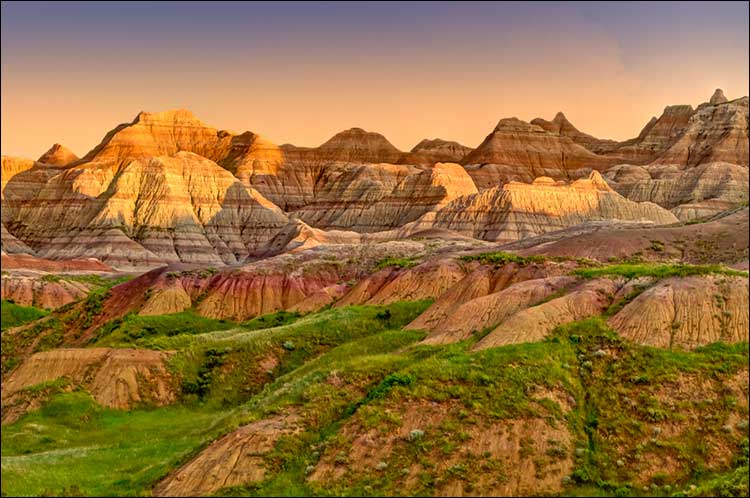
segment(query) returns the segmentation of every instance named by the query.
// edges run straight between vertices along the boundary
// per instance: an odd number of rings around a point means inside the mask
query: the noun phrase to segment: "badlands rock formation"
[[[186,110],[138,114],[132,122],[119,125],[81,159],[57,143],[36,162],[2,156],[2,236],[4,253],[29,253],[51,259],[94,257],[120,268],[143,268],[178,262],[215,266],[239,264],[262,256],[324,244],[351,243],[393,239],[427,230],[448,230],[464,236],[495,241],[511,241],[588,222],[639,221],[660,224],[712,215],[748,201],[748,99],[727,100],[719,90],[709,101],[698,106],[669,106],[634,139],[622,142],[598,139],[577,130],[561,112],[551,121],[536,119],[530,124],[514,118],[503,119],[476,150],[440,139],[422,141],[408,153],[401,152],[382,135],[356,128],[340,132],[319,147],[278,146],[252,132],[237,134],[207,126]],[[598,175],[587,179],[593,171],[601,171],[614,190],[608,189]]]
[[[750,324],[748,320],[748,279],[709,276],[665,279],[641,294],[608,321],[611,327],[631,341],[656,347],[689,349],[719,341],[729,343],[747,341],[747,335]]]
[[[311,204],[297,212],[298,216],[310,225],[326,229],[351,230],[362,232],[379,232],[399,227],[416,220],[424,214],[441,208],[451,202],[464,196],[475,194],[477,190],[471,178],[459,164],[437,163],[433,167],[407,175],[388,193],[377,199],[372,196],[362,195],[361,189],[351,190],[353,186],[360,187],[362,180],[360,174],[354,182],[334,182],[332,187],[342,187],[319,193],[320,201]]]
[[[193,459],[162,480],[153,490],[153,496],[206,496],[226,487],[261,481],[266,474],[264,455],[272,450],[276,442],[283,436],[299,432],[301,428],[293,416],[280,416],[275,418],[261,420],[244,426],[214,442]]]
[[[723,162],[711,162],[692,167],[672,164],[657,164],[641,166],[629,165],[618,165],[604,173],[610,185],[621,194],[631,200],[638,202],[652,202],[669,209],[680,219],[685,221],[718,213],[729,209],[748,200],[748,168],[735,164]]]
[[[56,143],[37,160],[37,162],[62,167],[72,163],[80,159],[72,151],[61,145]]]
[[[25,306],[33,306],[45,309],[54,309],[87,296],[90,291],[94,286],[84,282],[62,279],[46,280],[37,276],[3,275],[0,281],[0,297],[4,300],[11,300],[17,304]]]
[[[33,160],[9,156],[2,156],[1,160],[0,179],[0,188],[4,198],[4,193],[6,185],[12,177],[22,172],[30,169],[35,165]]]
[[[599,139],[587,134],[580,132],[566,117],[562,112],[558,112],[551,122],[540,118],[536,118],[529,123],[536,125],[551,133],[569,138],[574,142],[593,152],[598,154],[605,153],[613,149],[617,144],[615,140]]]
[[[666,107],[659,118],[653,117],[646,125],[637,137],[621,143],[609,152],[619,158],[619,163],[645,164],[654,160],[663,153],[677,141],[687,129],[689,120],[695,111],[691,105],[675,105]]]
[[[175,399],[176,390],[166,364],[169,353],[148,350],[94,348],[90,349],[62,349],[34,354],[13,371],[2,383],[3,422],[11,422],[22,414],[28,407],[23,397],[23,389],[42,383],[64,378],[74,386],[85,388],[99,404],[106,407],[124,409],[143,402],[158,405],[168,404]]]
[[[75,167],[53,177],[37,196],[47,199],[47,204],[29,203],[21,206],[13,223],[15,233],[39,252],[42,257],[65,258],[92,256],[122,267],[142,265],[157,262],[184,261],[208,264],[220,264],[246,258],[250,252],[257,250],[288,222],[286,215],[256,191],[243,185],[230,173],[211,161],[190,152],[180,152],[170,157],[156,157],[146,160],[131,161],[107,181],[100,184],[84,166]]]
[[[489,187],[513,180],[529,182],[537,177],[544,176],[556,179],[568,179],[572,176],[581,174],[579,170],[604,169],[615,164],[616,160],[598,155],[573,141],[570,137],[550,132],[539,126],[522,121],[516,118],[501,119],[492,133],[473,151],[464,158],[464,163],[480,189]],[[487,165],[496,165],[496,168],[488,168]]]
[[[504,250],[516,251],[524,255],[544,255],[562,257],[584,258],[606,262],[611,258],[618,260],[626,259],[636,255],[647,261],[681,261],[696,264],[726,264],[742,269],[748,269],[748,250],[750,235],[750,222],[747,208],[741,208],[732,213],[701,223],[667,226],[640,226],[636,227],[606,222],[594,222],[558,231],[550,232],[502,246]]]
[[[668,211],[653,203],[637,203],[627,200],[609,187],[598,172],[592,172],[589,178],[574,181],[570,184],[558,183],[547,177],[539,177],[531,184],[513,182],[472,195],[464,196],[448,204],[434,213],[434,219],[431,223],[433,227],[446,228],[473,237],[491,241],[508,242],[575,225],[594,220],[615,220],[664,224],[676,222],[677,218]]]
[[[425,139],[420,142],[407,154],[399,159],[399,163],[412,164],[419,164],[430,165],[441,162],[461,163],[464,157],[474,149],[460,144],[456,142],[439,139]]]

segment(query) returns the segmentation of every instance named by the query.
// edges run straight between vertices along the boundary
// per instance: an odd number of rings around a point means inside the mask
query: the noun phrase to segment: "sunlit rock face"
[[[684,221],[721,212],[748,200],[748,168],[739,165],[723,162],[711,162],[692,167],[670,164],[657,164],[640,166],[628,165],[618,165],[605,173],[607,180],[614,189],[629,199],[638,202],[653,202],[671,210],[679,218]]]
[[[455,235],[493,241],[512,241],[589,222],[640,222],[659,224],[714,215],[748,201],[748,98],[729,100],[719,91],[696,109],[686,105],[668,106],[659,118],[653,118],[636,138],[622,142],[600,139],[579,131],[561,112],[550,121],[538,118],[529,123],[514,118],[502,119],[476,150],[443,139],[423,140],[407,153],[397,149],[383,135],[356,127],[340,132],[318,147],[279,146],[250,131],[238,134],[206,125],[188,111],[140,112],[133,121],[115,127],[83,159],[56,143],[36,161],[2,156],[2,201],[3,251],[53,259],[95,257],[118,267],[146,267],[175,262],[213,265],[238,264],[254,257],[342,240],[363,244],[365,236],[385,240],[428,230],[445,230]]]
[[[512,182],[479,193],[458,198],[437,211],[431,223],[432,227],[445,228],[480,239],[507,242],[595,220],[618,220],[661,224],[677,222],[677,218],[667,210],[653,203],[636,203],[625,198],[608,186],[599,173],[593,172],[589,178],[575,181],[570,184],[559,183],[549,177],[540,177],[530,184]]]
[[[494,185],[510,181],[529,181],[542,175],[556,179],[568,179],[579,170],[602,170],[616,163],[615,159],[599,155],[574,142],[570,137],[550,132],[540,126],[522,121],[516,118],[502,119],[491,134],[473,151],[464,158],[463,162],[478,185],[488,185],[487,180],[482,178],[482,173],[477,173],[479,165],[498,165],[490,170],[495,172]]]

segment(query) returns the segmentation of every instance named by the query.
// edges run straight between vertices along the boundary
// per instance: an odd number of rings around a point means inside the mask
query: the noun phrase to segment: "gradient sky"
[[[2,2],[1,79],[2,154],[37,158],[55,141],[64,144],[81,157],[117,124],[131,120],[140,111],[188,108],[209,125],[234,131],[252,130],[279,144],[318,145],[337,132],[355,126],[382,133],[396,146],[406,151],[423,138],[445,138],[476,147],[502,117],[526,119],[551,118],[561,109],[578,129],[602,138],[625,139],[636,135],[652,115],[658,115],[666,105],[704,103],[719,86],[730,99],[748,94],[748,3],[531,3],[445,2],[377,3],[101,2]]]

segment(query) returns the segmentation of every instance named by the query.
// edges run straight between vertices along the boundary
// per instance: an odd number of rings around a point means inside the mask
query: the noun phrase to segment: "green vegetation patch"
[[[294,416],[301,430],[282,436],[268,453],[258,452],[267,473],[262,481],[218,491],[218,495],[284,496],[335,495],[433,495],[460,487],[465,494],[491,494],[517,471],[488,451],[468,452],[489,429],[495,435],[530,417],[571,436],[543,441],[545,452],[533,438],[521,438],[519,454],[530,456],[540,475],[563,459],[572,459],[575,467],[563,480],[563,494],[579,496],[698,495],[747,495],[747,426],[738,426],[749,415],[734,384],[747,364],[748,344],[714,344],[689,352],[644,347],[625,342],[598,317],[559,327],[545,341],[472,351],[476,338],[449,345],[423,345],[424,331],[402,329],[431,304],[427,301],[333,308],[303,316],[281,313],[267,315],[224,330],[197,333],[193,329],[173,335],[167,327],[134,341],[140,346],[177,350],[169,366],[182,381],[183,395],[179,405],[149,410],[118,411],[101,408],[84,392],[56,393],[54,385],[33,386],[31,391],[53,390],[49,403],[2,429],[2,493],[12,495],[67,494],[106,495],[148,495],[154,484],[216,438],[242,424],[278,416]],[[363,468],[355,446],[364,434],[388,445],[388,451]],[[343,470],[337,478],[319,482],[307,479],[322,460]],[[419,413],[419,426],[394,439],[393,434],[403,428],[405,413]],[[419,468],[417,476],[408,475],[411,468]]]
[[[181,334],[191,335],[237,327],[235,323],[225,320],[220,320],[204,317],[191,310],[176,313],[151,316],[142,316],[134,314],[129,314],[122,318],[109,322],[97,330],[97,338],[95,344],[99,346],[131,346],[138,343],[141,339],[157,337],[169,337]]]
[[[240,326],[246,330],[256,330],[282,326],[290,324],[302,317],[302,314],[298,312],[291,312],[282,310],[280,311],[263,315],[244,322]]]
[[[188,455],[206,441],[227,430],[224,424],[226,417],[219,413],[180,406],[151,410],[120,411],[101,408],[83,391],[55,395],[49,403],[39,410],[29,414],[17,422],[3,427],[2,436],[2,491],[4,495],[18,496],[29,495],[60,495],[78,490],[77,495],[96,496],[140,496],[156,481],[185,460]]]
[[[417,265],[419,261],[418,257],[399,258],[393,257],[388,257],[379,261],[376,265],[375,269],[380,270],[391,267],[400,268],[409,268],[413,267]]]
[[[621,276],[629,279],[641,277],[652,277],[660,279],[671,277],[683,277],[695,275],[721,275],[747,277],[749,272],[735,270],[719,265],[664,264],[652,263],[626,263],[594,268],[582,268],[572,271],[573,274],[586,278],[594,278],[606,276]]]
[[[47,315],[48,311],[31,306],[22,306],[3,299],[0,303],[0,330],[4,330],[31,322]]]
[[[495,252],[486,252],[478,254],[461,256],[459,259],[467,262],[478,261],[484,264],[502,264],[515,263],[521,265],[527,265],[533,263],[542,263],[547,260],[547,257],[542,255],[522,256],[511,253],[500,251]]]
[[[183,393],[186,398],[223,406],[235,406],[249,399],[276,378],[301,367],[307,362],[339,346],[389,330],[399,329],[414,319],[429,306],[430,301],[416,302],[399,302],[384,306],[352,306],[330,309],[294,319],[288,324],[270,328],[252,329],[263,322],[286,321],[292,318],[288,315],[275,315],[282,318],[259,319],[231,329],[200,334],[153,337],[138,340],[140,346],[156,349],[180,349],[171,361],[171,368],[183,378]]]
[[[598,266],[598,262],[584,258],[574,258],[562,256],[532,255],[528,256],[524,256],[502,251],[487,252],[476,254],[460,256],[459,259],[466,262],[478,261],[484,264],[505,265],[503,264],[514,263],[523,266],[534,264],[543,263],[547,261],[558,262],[573,261],[582,266]]]

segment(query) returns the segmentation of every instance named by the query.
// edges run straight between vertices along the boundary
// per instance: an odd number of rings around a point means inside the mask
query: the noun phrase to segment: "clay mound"
[[[111,267],[94,258],[59,260],[53,260],[41,258],[28,254],[4,254],[3,252],[1,261],[2,267],[7,270],[15,269],[20,270],[33,270],[53,273],[66,272],[115,272]]]
[[[68,379],[72,384],[86,389],[99,404],[108,408],[127,409],[139,403],[165,405],[176,399],[176,389],[166,363],[171,353],[146,350],[95,348],[91,349],[60,349],[35,354],[28,358],[2,382],[2,400],[4,408],[18,399],[24,389],[41,383],[63,378]]]
[[[621,283],[608,279],[598,279],[593,281],[584,283],[567,294],[542,304],[524,309],[512,315],[503,322],[474,346],[473,351],[511,344],[541,341],[556,327],[563,324],[602,314],[609,306]]]
[[[65,147],[57,143],[56,143],[39,158],[37,162],[61,167],[72,163],[80,159],[74,153]]]
[[[528,280],[512,285],[501,291],[470,300],[454,308],[450,314],[435,327],[431,329],[430,333],[423,343],[428,344],[442,344],[456,342],[466,339],[488,327],[502,322],[507,318],[525,308],[532,306],[576,283],[576,278],[567,276]]]
[[[398,160],[402,153],[381,134],[373,132],[368,132],[360,128],[352,128],[337,134],[313,151],[312,155],[318,160],[336,162],[359,163],[394,163]]]
[[[300,428],[294,416],[280,416],[275,418],[261,420],[244,426],[212,443],[189,462],[172,473],[154,487],[152,496],[207,496],[222,488],[262,481],[266,473],[264,455],[272,450],[280,437],[298,432]]]
[[[356,245],[362,242],[362,235],[354,231],[322,230],[311,227],[299,219],[290,219],[289,223],[283,228],[269,241],[261,255],[264,256],[270,256],[286,252],[298,252],[320,246],[335,244],[345,244]]]
[[[346,295],[335,304],[336,307],[357,304],[382,305],[404,300],[413,301],[436,298],[463,278],[466,274],[459,264],[453,260],[444,260],[440,261],[432,261],[407,269],[386,268],[362,280],[351,289]]]
[[[749,189],[748,168],[735,164],[724,162],[711,162],[692,167],[672,165],[655,165],[641,166],[623,165],[612,168],[605,175],[612,187],[628,199],[638,202],[652,202],[671,210],[683,221],[714,214],[748,201]]]
[[[744,208],[703,223],[664,227],[618,227],[608,223],[593,224],[547,234],[504,246],[504,249],[516,251],[523,255],[541,254],[551,256],[562,256],[607,261],[611,258],[622,259],[637,255],[646,260],[676,260],[696,264],[739,263],[747,261],[750,244],[750,230],[748,209]]]
[[[566,117],[562,112],[558,112],[551,122],[540,118],[536,118],[529,123],[536,125],[551,133],[569,138],[574,142],[597,154],[605,153],[611,150],[619,144],[615,140],[599,139],[579,131]]]
[[[559,185],[548,178],[537,178],[533,184],[511,183],[475,194],[459,198],[440,209],[428,220],[424,219],[414,224],[424,230],[427,223],[435,227],[445,228],[479,239],[501,242],[509,242],[596,220],[614,220],[648,222],[656,224],[667,224],[676,222],[677,218],[665,209],[650,203],[636,203],[626,199],[610,188],[597,172],[592,172],[588,179],[578,180],[568,185]]]
[[[0,281],[0,295],[3,300],[12,300],[17,304],[24,306],[33,306],[45,309],[54,309],[87,296],[92,289],[93,285],[82,282],[61,279],[56,281],[46,281],[36,277],[16,275],[3,275]]]
[[[431,165],[440,162],[460,163],[466,155],[470,153],[473,149],[460,144],[456,142],[443,140],[439,139],[425,139],[420,142],[408,153],[403,155],[398,162],[402,164],[416,164]]]
[[[191,308],[202,316],[239,321],[282,310],[289,310],[298,305],[308,308],[324,294],[328,296],[340,295],[343,289],[335,289],[337,285],[354,277],[353,269],[342,268],[330,262],[305,266],[302,261],[284,260],[274,261],[270,258],[262,261],[265,266],[248,265],[240,269],[218,271],[214,269],[190,269],[184,265],[173,265],[156,269],[112,288],[102,307],[102,311],[87,330],[91,331],[113,319],[120,318],[129,312],[144,315],[156,315],[179,312]],[[82,340],[89,336],[88,332],[82,335]]]
[[[463,479],[444,479],[436,481],[435,492],[436,496],[532,496],[563,491],[562,477],[572,472],[574,465],[572,454],[573,438],[566,425],[552,422],[540,417],[483,421],[463,427],[466,435],[452,452],[443,454],[435,451],[430,455],[437,463],[433,468],[442,475],[450,468],[465,462],[466,455],[481,455],[484,460],[500,461],[503,469],[514,469],[506,475],[486,471],[479,480],[471,482],[471,486]],[[385,411],[400,414],[398,427],[387,431],[380,427],[366,426],[358,415],[347,419],[337,435],[346,447],[347,465],[337,464],[336,459],[340,446],[325,450],[308,479],[328,486],[351,481],[353,477],[372,476],[380,461],[395,465],[403,465],[396,455],[403,455],[405,445],[410,445],[410,433],[416,430],[439,435],[459,408],[446,403],[429,402],[422,400],[406,400],[383,408]],[[416,462],[404,469],[404,480],[399,494],[418,495],[420,483],[419,476],[425,467]],[[555,449],[564,455],[553,461],[547,456]],[[537,470],[543,466],[543,474]]]
[[[672,278],[664,280],[642,293],[607,322],[624,337],[640,344],[666,348],[692,349],[719,341],[730,343],[747,341],[749,325],[748,318],[748,279],[739,277],[697,276],[682,278]]]
[[[499,292],[510,286],[527,280],[540,279],[563,275],[569,272],[573,266],[566,264],[546,263],[521,266],[515,263],[504,264],[498,268],[492,265],[480,265],[476,262],[465,265],[467,275],[444,293],[423,313],[405,328],[410,329],[420,329],[430,331],[436,330],[444,322],[451,319],[459,307],[468,302],[480,297]]]
[[[479,147],[465,157],[463,163],[467,165],[490,164],[501,165],[509,169],[498,172],[504,175],[495,179],[495,184],[532,177],[547,176],[557,179],[569,178],[569,170],[593,169],[602,170],[616,163],[614,159],[598,155],[577,144],[569,137],[549,132],[539,126],[527,123],[516,118],[508,118],[500,121],[494,130]],[[484,182],[475,179],[477,185]]]

